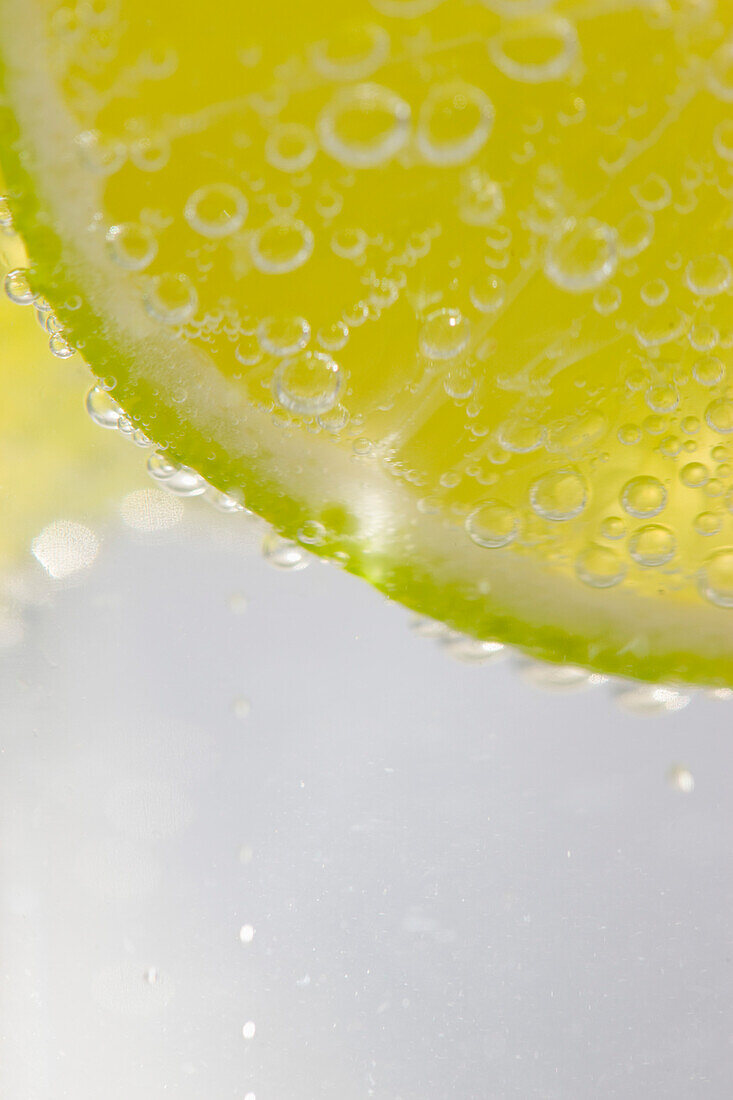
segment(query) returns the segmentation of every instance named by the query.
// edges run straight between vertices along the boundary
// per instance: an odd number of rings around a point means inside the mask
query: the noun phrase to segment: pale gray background
[[[621,711],[608,685],[565,696],[537,690],[511,661],[475,666],[454,661],[439,643],[410,631],[407,615],[352,578],[315,562],[303,572],[283,573],[264,562],[250,539],[223,534],[226,520],[163,541],[110,531],[96,565],[73,585],[58,585],[52,603],[26,611],[26,641],[2,656],[0,961],[2,966],[0,1092],[5,1100],[301,1100],[540,1100],[729,1098],[733,1089],[731,716],[733,704],[701,696],[681,711],[643,719]],[[685,794],[666,779],[675,763],[690,768],[696,788]],[[235,614],[229,602],[237,592],[248,598],[246,610]],[[239,939],[244,923],[255,927],[251,944]],[[234,712],[242,697],[252,705],[246,718]]]

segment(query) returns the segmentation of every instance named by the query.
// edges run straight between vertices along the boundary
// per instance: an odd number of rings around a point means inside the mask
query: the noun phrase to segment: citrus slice
[[[512,642],[537,655],[653,680],[733,684],[733,301],[732,295],[733,42],[729,1],[658,0],[654,3],[530,0],[356,0],[347,7],[329,0],[199,6],[134,0],[1,1],[2,162],[10,211],[29,251],[28,285],[52,304],[60,327],[57,353],[76,348],[170,465],[183,463],[273,523],[280,532],[370,581],[387,595],[474,636]]]

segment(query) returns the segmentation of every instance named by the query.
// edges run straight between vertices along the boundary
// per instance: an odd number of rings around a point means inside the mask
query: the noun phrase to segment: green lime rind
[[[133,421],[165,450],[166,456],[194,468],[220,491],[243,495],[248,507],[268,521],[281,535],[299,541],[303,524],[320,518],[327,531],[322,543],[307,549],[322,557],[339,561],[345,570],[363,578],[392,600],[475,638],[497,640],[547,662],[579,664],[599,672],[657,682],[733,687],[733,642],[729,614],[724,609],[671,602],[661,610],[634,593],[590,591],[526,558],[494,553],[491,572],[475,547],[467,547],[463,530],[439,516],[406,521],[404,499],[396,496],[389,525],[365,533],[360,506],[349,507],[366,488],[379,498],[393,492],[381,475],[324,445],[306,441],[297,429],[272,426],[264,440],[245,452],[228,448],[220,433],[195,424],[191,404],[175,404],[152,370],[146,374],[134,342],[116,320],[92,306],[87,281],[80,277],[72,243],[62,238],[50,203],[44,202],[31,169],[32,151],[24,146],[13,110],[5,106],[0,116],[0,159],[15,223],[32,260],[30,278],[34,290],[48,298],[71,341],[80,349],[96,376],[110,385],[114,396]],[[332,470],[318,463],[334,459],[333,474],[348,491],[329,492]],[[303,477],[294,456],[301,448],[308,469]],[[0,63],[0,88],[8,102],[8,83]],[[72,310],[66,304],[76,298],[82,305]]]

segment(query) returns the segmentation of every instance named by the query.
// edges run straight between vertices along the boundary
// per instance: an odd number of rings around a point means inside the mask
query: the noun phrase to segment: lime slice
[[[359,0],[350,4],[305,0],[256,5],[85,0],[77,5],[2,0],[2,164],[8,180],[8,205],[33,261],[28,284],[52,304],[61,329],[54,351],[78,349],[139,427],[157,442],[165,469],[184,463],[270,521],[282,533],[370,581],[388,595],[476,637],[512,642],[537,655],[648,679],[733,684],[732,379],[733,44],[728,3],[661,0],[656,4],[535,0]]]

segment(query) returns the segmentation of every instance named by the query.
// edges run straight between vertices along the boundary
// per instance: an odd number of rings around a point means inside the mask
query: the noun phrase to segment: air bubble
[[[190,497],[202,495],[206,490],[207,486],[205,480],[190,467],[171,463],[161,455],[155,454],[148,459],[147,466],[148,472],[154,480],[162,484],[169,490],[179,496]]]
[[[678,391],[674,386],[668,385],[650,386],[645,395],[645,400],[647,405],[652,412],[660,414],[665,414],[673,412],[678,406],[680,401],[680,396]]]
[[[305,351],[293,357],[286,359],[278,366],[273,377],[273,394],[282,407],[295,414],[306,416],[316,416],[325,414],[337,403],[343,383],[343,374],[337,363],[326,353]]]
[[[394,92],[378,84],[364,83],[341,88],[320,114],[317,125],[319,139],[325,151],[335,159],[349,167],[358,168],[376,167],[392,159],[405,145],[409,137],[411,114],[409,105]]]
[[[431,88],[420,109],[416,135],[417,148],[427,162],[439,166],[451,166],[463,163],[473,158],[485,144],[492,130],[494,119],[494,107],[486,94],[478,88],[462,81],[452,81]]]
[[[310,60],[316,70],[327,79],[337,81],[347,81],[364,80],[382,66],[389,55],[390,37],[381,26],[369,23],[350,23],[333,33],[329,39],[315,43],[310,50]]]
[[[483,548],[498,548],[506,546],[515,540],[519,530],[519,518],[515,510],[510,505],[498,500],[488,500],[472,511],[465,521],[466,531],[474,543]]]
[[[687,463],[680,471],[678,476],[683,485],[690,488],[699,488],[704,486],[709,480],[709,473],[708,469],[704,464],[697,462]]]
[[[688,706],[691,701],[692,696],[673,688],[650,684],[642,684],[622,689],[617,696],[618,702],[622,708],[630,713],[640,717],[654,716],[659,714],[676,712]]]
[[[707,537],[716,535],[722,530],[722,517],[717,513],[709,511],[703,511],[695,517],[693,525],[697,534]]]
[[[719,398],[708,405],[705,412],[705,419],[709,427],[721,434],[728,434],[733,433],[733,400],[726,398]]]
[[[617,264],[616,234],[612,228],[594,218],[586,218],[578,221],[570,218],[565,226],[550,242],[546,253],[544,271],[549,280],[561,289],[575,293],[583,292],[597,288],[607,281],[615,272]]]
[[[733,103],[733,41],[729,41],[722,45],[709,61],[706,71],[707,84],[710,91],[719,99],[727,103]]]
[[[151,231],[145,226],[134,223],[122,223],[111,226],[106,235],[107,251],[113,261],[126,270],[137,271],[144,270],[156,256],[158,247],[156,239]]]
[[[260,323],[257,334],[263,350],[269,354],[280,358],[292,355],[306,347],[310,341],[311,331],[309,322],[304,317],[282,315],[267,317]]]
[[[715,149],[719,156],[728,161],[733,161],[733,119],[725,119],[716,126],[713,135],[713,141]]]
[[[640,294],[644,303],[650,306],[657,306],[662,304],[668,298],[669,292],[669,288],[666,282],[660,278],[656,278],[649,281],[642,286]]]
[[[315,520],[307,520],[301,527],[298,532],[298,541],[309,545],[322,546],[326,540],[326,529],[323,524]]]
[[[657,478],[647,475],[643,475],[630,479],[625,485],[621,494],[621,504],[626,512],[636,518],[650,518],[655,516],[663,510],[667,501],[667,492],[664,486]]]
[[[7,273],[4,282],[4,286],[5,292],[10,301],[15,304],[26,305],[33,303],[37,296],[30,287],[28,280],[27,271],[23,269],[16,269]]]
[[[628,259],[635,257],[647,248],[653,239],[655,227],[654,218],[648,211],[633,211],[625,216],[619,224],[617,230],[617,241],[618,251],[621,257]]]
[[[219,239],[230,235],[238,231],[246,219],[248,212],[247,200],[238,188],[225,183],[214,183],[199,188],[190,195],[184,207],[184,216],[190,227],[199,234],[210,239]]]
[[[49,348],[51,352],[56,358],[63,359],[69,358],[75,354],[75,349],[67,340],[62,333],[54,333],[49,340]]]
[[[574,25],[566,18],[550,14],[537,14],[521,19],[515,25],[511,24],[488,42],[489,55],[496,67],[509,78],[526,83],[544,83],[558,80],[567,74],[579,55],[580,49],[577,31]],[[553,48],[548,52],[550,42]]]
[[[608,316],[618,309],[622,300],[622,293],[619,287],[612,285],[608,285],[598,289],[594,295],[593,302],[594,309],[602,316]]]
[[[713,354],[700,357],[694,364],[692,370],[693,376],[698,383],[704,386],[709,387],[715,386],[724,379],[726,372],[725,365],[721,359]]]
[[[656,174],[650,174],[643,182],[632,187],[631,191],[638,204],[646,211],[655,212],[665,208],[671,202],[672,194],[670,186],[666,179]]]
[[[446,394],[454,400],[467,400],[475,390],[476,380],[468,367],[459,365],[450,369],[444,378],[443,385]]]
[[[578,554],[575,563],[576,576],[584,583],[595,588],[610,588],[622,582],[626,574],[626,566],[619,554],[611,548],[596,543],[592,543]]]
[[[130,160],[139,170],[149,173],[160,171],[168,163],[170,156],[170,143],[164,134],[149,134],[135,139],[130,146]]]
[[[347,227],[335,231],[331,238],[331,249],[338,256],[352,260],[359,260],[364,254],[368,244],[369,238],[363,229],[356,227]]]
[[[294,572],[306,568],[309,563],[308,555],[297,543],[279,536],[274,531],[266,535],[262,544],[262,555],[268,563],[279,569]]]
[[[336,434],[344,429],[349,422],[350,416],[349,412],[343,405],[337,404],[328,411],[317,417],[317,421],[320,427],[334,434]]]
[[[283,217],[274,219],[259,229],[251,241],[251,253],[253,262],[256,268],[265,274],[283,274],[296,270],[305,264],[313,253],[314,237],[312,230],[302,221]]]
[[[342,321],[337,321],[319,330],[317,337],[317,341],[321,348],[327,351],[332,352],[341,350],[347,344],[349,337],[349,330],[347,325]]]
[[[459,215],[464,223],[475,226],[491,226],[505,210],[504,194],[500,183],[493,179],[485,172],[475,166],[466,171],[462,179],[459,204]]]
[[[699,579],[699,588],[701,593],[708,601],[721,608],[733,608],[733,547],[725,547],[712,554],[705,562],[700,572]]]
[[[145,292],[144,303],[147,311],[152,318],[165,324],[174,325],[183,324],[193,316],[198,304],[198,296],[195,287],[187,275],[180,273],[168,273],[152,277]]]
[[[441,361],[453,359],[468,348],[471,334],[470,322],[463,316],[460,310],[443,308],[428,315],[421,328],[419,335],[419,345],[421,353],[427,358]]]
[[[78,134],[75,140],[81,162],[87,168],[96,174],[106,176],[114,174],[125,162],[127,155],[125,145],[119,140],[104,137],[98,130],[88,130]]]
[[[244,366],[248,367],[257,365],[263,358],[263,354],[259,339],[253,335],[244,335],[234,349],[234,356],[237,361]]]
[[[588,497],[588,486],[581,474],[569,467],[548,472],[535,481],[530,488],[530,503],[533,509],[541,518],[555,522],[563,522],[578,517],[585,508]]]
[[[626,526],[625,522],[621,517],[615,516],[609,516],[604,518],[600,526],[600,532],[603,537],[612,540],[617,540],[626,536]]]
[[[494,275],[487,275],[472,284],[469,293],[470,299],[474,307],[483,314],[490,314],[499,311],[504,304],[506,296],[506,286],[503,279]]]
[[[94,386],[88,393],[86,399],[86,409],[93,422],[99,426],[108,429],[117,429],[122,410],[105,389],[100,386]]]
[[[272,166],[287,173],[297,173],[305,171],[316,157],[317,147],[314,135],[308,127],[297,123],[287,123],[279,126],[269,134],[265,143],[265,157]]]
[[[732,275],[730,262],[721,254],[710,254],[698,258],[689,262],[685,271],[685,279],[690,291],[702,297],[712,297],[722,294],[731,287]]]
[[[655,524],[649,524],[638,529],[633,533],[629,541],[629,553],[633,560],[638,564],[645,567],[657,567],[667,563],[673,558],[676,552],[676,540],[674,534],[669,528]]]

